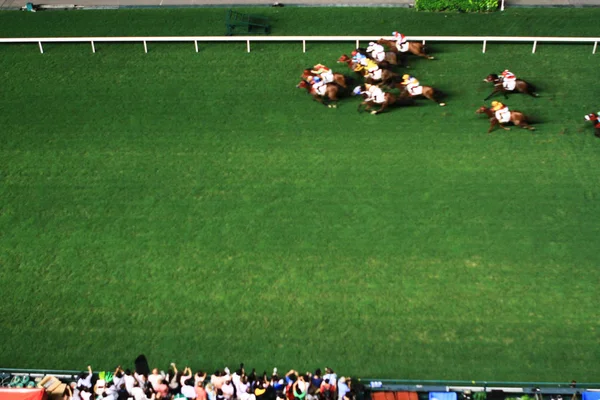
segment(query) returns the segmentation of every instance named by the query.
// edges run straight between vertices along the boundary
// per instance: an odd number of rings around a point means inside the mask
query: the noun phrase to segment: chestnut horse
[[[346,79],[344,75],[339,73],[333,73],[334,81],[336,83],[342,88],[346,88]],[[318,76],[316,74],[312,73],[310,69],[305,69],[301,77],[304,80],[309,80],[309,76],[310,77]]]
[[[399,96],[391,93],[385,93],[385,101],[382,103],[377,103],[373,101],[367,101],[367,93],[362,93],[363,101],[359,105],[357,111],[361,112],[364,106],[364,111],[370,111],[371,114],[375,115],[383,112],[391,106],[401,104],[401,100]],[[379,110],[374,110],[372,109],[377,106],[379,106]]]
[[[352,58],[345,54],[344,54],[336,61],[339,63],[343,63],[347,64],[349,68],[357,74],[362,77],[366,77],[368,74],[368,70],[364,65],[354,62]],[[385,62],[382,62],[377,64],[382,71],[382,81],[387,81],[394,78],[395,74],[387,68],[389,64]]]
[[[337,108],[338,95],[339,91],[339,85],[332,83],[325,84],[325,90],[324,94],[319,94],[313,87],[310,83],[305,80],[303,80],[295,87],[300,88],[305,88],[310,95],[312,96],[314,100],[330,108]]]
[[[435,58],[425,53],[425,45],[419,42],[409,42],[408,50],[411,54],[431,60]],[[389,40],[382,38],[376,43],[386,46],[394,52],[401,55],[406,53],[399,52],[396,46],[396,40]]]
[[[528,124],[527,117],[522,113],[518,111],[510,111],[510,121],[516,126],[531,130],[535,130],[535,127],[533,127]],[[475,113],[481,114],[485,114],[489,117],[490,123],[490,127],[488,133],[492,131],[495,125],[499,125],[502,129],[507,130],[511,129],[506,127],[501,123],[499,122],[495,115],[495,112],[489,108],[482,106]]]
[[[503,87],[502,80],[498,75],[494,74],[489,74],[484,80],[484,82],[489,82],[494,84],[494,89],[492,93],[483,100],[485,101],[489,99],[496,93],[502,92],[505,98],[509,98],[508,97],[507,93],[512,92],[517,92],[529,95],[533,97],[537,97],[539,96],[535,91],[535,87],[529,83],[523,80],[519,79],[516,80],[516,85],[513,90],[509,90]]]
[[[409,92],[407,86],[401,83],[403,82],[399,82],[394,85],[394,87],[402,91],[401,97],[406,98],[412,98],[421,96],[435,102],[441,106],[445,106],[447,103],[439,101],[439,99],[441,92],[432,87],[428,86],[421,85],[422,91],[421,95],[414,95]]]

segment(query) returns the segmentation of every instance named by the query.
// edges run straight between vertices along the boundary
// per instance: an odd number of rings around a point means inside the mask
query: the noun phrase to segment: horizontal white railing
[[[381,37],[363,36],[240,36],[236,37],[230,36],[165,36],[163,37],[52,37],[30,38],[0,38],[0,43],[37,43],[42,54],[44,52],[42,43],[90,43],[95,54],[95,43],[114,42],[132,42],[143,43],[145,52],[148,53],[148,42],[193,42],[196,52],[199,52],[198,42],[246,42],[247,52],[251,51],[251,42],[297,42],[302,43],[302,50],[306,53],[306,42],[355,42],[356,47],[360,47],[360,42],[367,42],[376,40]],[[487,42],[506,42],[533,43],[532,53],[536,53],[537,43],[593,43],[593,55],[596,51],[600,37],[514,37],[492,36],[408,36],[407,39],[411,41],[420,41],[424,44],[428,42],[466,42],[483,43],[482,53],[486,53]],[[391,36],[386,39],[393,39]]]

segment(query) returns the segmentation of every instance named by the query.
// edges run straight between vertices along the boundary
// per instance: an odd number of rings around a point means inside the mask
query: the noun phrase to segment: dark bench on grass
[[[234,34],[236,27],[240,27],[249,33],[253,32],[253,29],[261,33],[270,33],[271,28],[269,19],[265,17],[240,13],[230,9],[227,12],[226,22],[227,30],[227,35],[230,36]]]

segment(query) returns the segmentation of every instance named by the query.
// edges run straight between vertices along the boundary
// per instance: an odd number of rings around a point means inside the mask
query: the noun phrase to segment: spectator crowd
[[[117,367],[114,373],[104,372],[95,375],[89,365],[87,371],[80,374],[66,389],[63,400],[158,400],[162,399],[173,400],[177,399],[204,400],[355,400],[356,390],[353,386],[351,378],[339,377],[331,368],[325,368],[324,373],[319,369],[313,372],[300,373],[293,369],[282,375],[275,368],[270,376],[265,372],[258,375],[254,369],[247,375],[243,364],[233,373],[227,368],[216,371],[209,376],[205,371],[193,372],[188,366],[180,371],[173,362],[167,372],[146,368],[138,368],[134,371]]]

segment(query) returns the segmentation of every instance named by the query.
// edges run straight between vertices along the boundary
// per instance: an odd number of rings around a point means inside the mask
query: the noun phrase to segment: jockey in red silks
[[[405,36],[405,35],[402,34],[394,30],[393,35],[395,37],[397,50],[401,52],[405,52],[408,51],[409,44]]]
[[[595,129],[595,136],[600,138],[600,111],[596,114],[592,113],[587,115],[584,117],[587,121],[591,121],[594,125]]]
[[[502,77],[502,81],[503,87],[507,90],[514,90],[516,85],[516,77],[512,72],[508,70],[504,70],[501,75]]]

